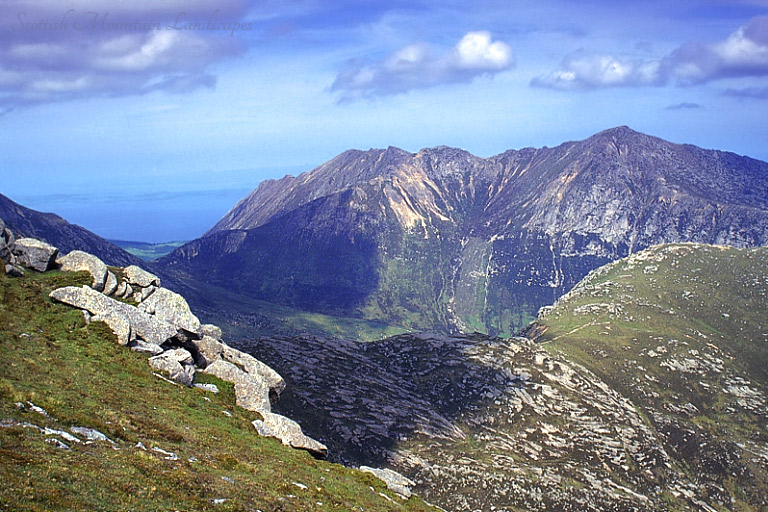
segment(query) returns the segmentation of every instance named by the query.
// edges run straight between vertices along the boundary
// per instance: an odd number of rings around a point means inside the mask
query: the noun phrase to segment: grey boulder
[[[132,265],[124,268],[123,273],[124,278],[130,285],[141,288],[146,288],[151,286],[160,287],[161,283],[160,279],[156,276],[135,265]]]
[[[192,333],[197,333],[201,325],[199,319],[192,313],[186,300],[179,294],[163,288],[158,288],[149,296],[143,300],[139,306],[139,309],[179,328]]]
[[[132,333],[130,321],[122,314],[114,310],[111,310],[91,317],[89,321],[94,322],[101,321],[107,324],[111,329],[117,338],[118,344],[125,346],[132,340]]]
[[[113,296],[118,288],[118,282],[116,276],[110,271],[108,271],[104,289],[103,293],[108,296]]]
[[[26,267],[42,272],[50,270],[54,265],[56,257],[58,254],[58,249],[44,242],[30,238],[22,238],[14,242],[12,249],[12,254],[16,256],[18,262]]]
[[[223,337],[221,328],[215,325],[211,324],[204,324],[200,326],[200,334],[203,336],[208,336],[222,342]]]
[[[135,352],[153,355],[157,355],[165,351],[159,344],[149,343],[139,339],[134,339],[127,345],[131,350]]]
[[[183,349],[175,349],[166,351],[158,355],[149,358],[148,363],[154,370],[173,381],[186,386],[191,387],[193,384],[195,372],[194,366],[191,365],[192,357],[190,353]]]
[[[204,368],[223,358],[224,348],[224,344],[220,341],[208,335],[203,335],[200,340],[193,340],[192,342],[197,349],[199,356],[199,364]]]
[[[14,263],[14,258],[12,254],[12,248],[15,238],[9,229],[5,225],[1,218],[0,220],[0,259],[4,260],[10,263]]]
[[[218,360],[207,366],[205,370],[205,373],[215,376],[234,385],[236,399],[236,403],[240,408],[265,414],[270,411],[269,388],[263,381],[256,380],[244,371],[232,364],[222,360]]]
[[[389,489],[404,498],[409,498],[412,494],[411,488],[417,484],[400,473],[389,469],[381,469],[364,466],[362,466],[358,469],[363,472],[371,473],[385,483]]]
[[[23,270],[16,266],[11,264],[6,264],[5,266],[5,270],[6,274],[12,277],[18,277],[16,278],[24,277],[25,274],[24,274]]]
[[[92,288],[100,292],[104,291],[108,273],[107,266],[97,257],[93,255],[79,250],[75,250],[64,256],[59,257],[56,262],[63,271],[88,271],[91,275],[93,279]]]
[[[93,315],[104,317],[111,312],[121,315],[129,321],[132,335],[154,345],[161,345],[167,340],[177,335],[177,329],[172,325],[129,305],[108,297],[86,286],[81,288],[70,286],[57,289],[50,293],[50,297],[55,300],[87,311]]]
[[[254,420],[252,424],[261,436],[278,438],[283,444],[294,448],[306,450],[317,457],[324,458],[327,454],[327,447],[323,444],[305,435],[298,423],[290,419],[280,415],[269,412],[261,412],[263,420]]]
[[[285,388],[286,384],[282,377],[273,369],[249,354],[242,352],[223,343],[223,359],[240,367],[256,380],[264,382],[275,396],[276,399]]]

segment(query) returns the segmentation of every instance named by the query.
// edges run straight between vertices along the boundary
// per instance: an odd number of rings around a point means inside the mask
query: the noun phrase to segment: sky
[[[399,147],[409,151],[441,145],[460,147],[484,158],[513,148],[553,146],[622,125],[675,142],[688,143],[768,160],[768,0],[644,0],[640,1],[572,0],[405,1],[235,0],[0,0],[0,193],[34,209],[54,212],[107,238],[156,242],[197,238],[261,181],[308,171],[348,149]]]

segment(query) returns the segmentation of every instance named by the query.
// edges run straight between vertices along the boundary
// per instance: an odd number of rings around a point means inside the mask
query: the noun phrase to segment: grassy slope
[[[103,322],[85,326],[80,312],[48,300],[48,291],[60,286],[86,283],[90,279],[82,274],[52,272],[42,275],[31,272],[19,281],[0,275],[0,360],[4,361],[0,378],[0,421],[16,420],[63,431],[75,426],[96,428],[116,442],[117,451],[105,442],[79,445],[69,442],[70,451],[55,447],[38,429],[19,426],[0,428],[0,510],[261,510],[265,512],[279,510],[432,510],[416,497],[404,502],[385,489],[382,483],[367,474],[311,458],[306,452],[288,449],[275,440],[258,437],[249,423],[259,415],[235,407],[232,386],[207,375],[199,380],[214,383],[223,391],[218,396],[168,383],[153,376],[145,357],[114,344],[114,336]],[[49,418],[14,404],[28,401],[48,411]],[[153,451],[155,447],[178,454],[180,460],[172,461]],[[135,446],[141,441],[148,451]],[[293,482],[308,486],[304,490]]]
[[[602,268],[589,276],[575,289],[559,301],[551,312],[537,321],[538,340],[553,354],[558,354],[584,365],[638,405],[668,437],[670,450],[690,462],[686,470],[694,476],[717,479],[735,499],[731,510],[758,510],[748,505],[750,495],[759,497],[768,487],[768,475],[763,460],[752,456],[749,451],[768,442],[765,403],[768,379],[768,249],[741,250],[708,246],[672,245],[658,247]],[[738,402],[745,401],[729,390],[735,387],[755,391],[757,406],[745,406]],[[739,460],[718,461],[714,453],[722,447],[740,455]],[[689,404],[697,409],[692,415],[675,409]],[[675,439],[680,432],[692,433],[682,443]],[[674,369],[677,363],[690,366],[688,371]]]

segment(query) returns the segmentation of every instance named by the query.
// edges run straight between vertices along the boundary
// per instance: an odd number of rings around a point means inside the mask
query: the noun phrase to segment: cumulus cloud
[[[251,27],[243,19],[248,8],[247,0],[187,0],[115,2],[111,0],[71,0],[65,4],[41,0],[11,0],[0,11],[0,110],[7,111],[18,107],[95,96],[117,96],[142,94],[159,90],[175,93],[185,93],[200,88],[212,88],[217,80],[208,70],[211,63],[240,54],[245,49],[237,35]]]
[[[560,70],[533,79],[532,85],[560,89],[580,89],[608,87],[648,85],[660,85],[663,81],[661,70],[661,63],[657,61],[623,60],[609,55],[599,54],[588,55],[580,52],[566,58],[563,62]]]
[[[714,43],[692,42],[684,44],[662,59],[652,60],[630,60],[604,54],[585,54],[581,52],[565,58],[559,70],[534,78],[530,84],[534,86],[561,89],[581,89],[626,86],[653,86],[674,82],[681,85],[694,85],[725,78],[759,77],[768,75],[768,16],[761,16],[752,19],[724,40]]]
[[[370,64],[353,63],[338,75],[331,89],[342,92],[341,100],[348,101],[377,96],[403,93],[412,89],[425,88],[447,83],[468,82],[480,75],[491,75],[513,67],[514,61],[512,49],[505,42],[493,41],[490,32],[481,31],[468,33],[450,50],[437,53],[433,47],[424,43],[415,43],[399,49],[383,60]]]

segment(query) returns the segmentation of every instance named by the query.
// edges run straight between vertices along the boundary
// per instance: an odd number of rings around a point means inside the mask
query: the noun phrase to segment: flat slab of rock
[[[280,415],[269,412],[261,412],[263,420],[254,420],[252,423],[260,435],[267,437],[273,437],[278,439],[284,444],[293,448],[306,450],[316,457],[324,458],[327,454],[327,447],[323,444],[305,435],[298,423],[290,419]]]
[[[160,287],[161,283],[160,278],[135,265],[132,265],[124,268],[123,273],[124,279],[131,285],[135,287],[146,288],[151,286]]]
[[[381,469],[364,466],[362,466],[358,469],[363,472],[371,473],[372,474],[384,482],[390,490],[407,499],[412,495],[411,488],[417,484],[400,473],[389,469]]]
[[[137,339],[130,341],[128,346],[133,352],[148,354],[153,355],[157,355],[165,351],[160,345],[150,343]]]
[[[271,409],[269,397],[269,389],[265,382],[254,379],[247,373],[233,364],[227,362],[222,360],[217,360],[206,367],[205,373],[215,376],[234,385],[237,405],[244,409],[257,412],[264,414],[268,413]]]
[[[192,313],[186,300],[179,294],[163,288],[158,288],[148,297],[143,300],[139,306],[140,310],[153,315],[179,328],[192,333],[196,333],[200,330],[201,324],[198,318]]]
[[[47,271],[53,268],[58,253],[58,249],[44,242],[30,238],[22,238],[14,242],[12,249],[12,253],[16,256],[17,262],[28,268],[43,272]]]
[[[100,292],[104,291],[108,273],[107,266],[97,257],[93,255],[79,250],[75,250],[64,256],[59,257],[56,262],[63,271],[88,271],[91,275],[93,279],[92,288]]]
[[[50,293],[50,297],[55,300],[87,311],[95,316],[105,317],[111,313],[119,314],[128,320],[132,334],[146,342],[158,345],[162,345],[167,340],[177,335],[177,329],[172,325],[129,305],[108,297],[86,286],[80,287],[69,286],[57,289]]]

